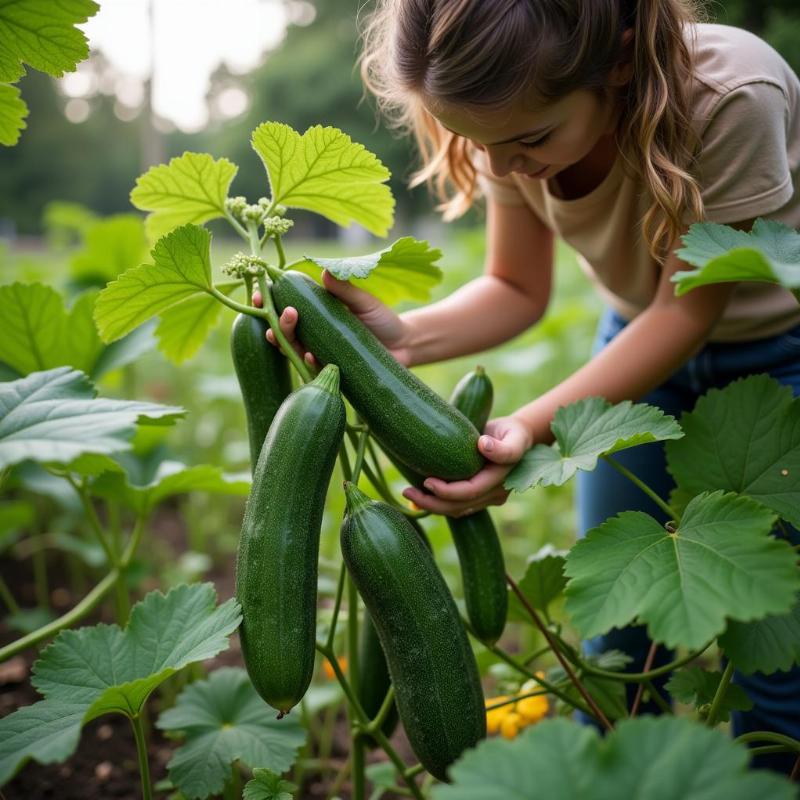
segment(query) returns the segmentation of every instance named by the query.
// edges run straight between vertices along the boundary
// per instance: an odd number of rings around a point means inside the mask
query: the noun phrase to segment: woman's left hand
[[[489,421],[478,441],[478,448],[488,463],[477,473],[467,480],[449,482],[433,477],[426,478],[424,485],[428,493],[411,486],[402,494],[420,508],[439,514],[455,517],[466,516],[490,505],[502,505],[510,493],[502,486],[506,476],[532,445],[531,434],[528,428],[514,416],[495,418]]]

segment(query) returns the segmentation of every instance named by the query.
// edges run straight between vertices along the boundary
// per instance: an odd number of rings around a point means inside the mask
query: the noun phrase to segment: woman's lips
[[[533,173],[526,173],[526,176],[530,178],[535,178],[539,177],[544,174],[547,170],[549,166],[544,167],[538,171]]]

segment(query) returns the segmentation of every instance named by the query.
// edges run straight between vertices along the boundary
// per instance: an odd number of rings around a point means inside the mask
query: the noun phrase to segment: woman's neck
[[[563,200],[575,200],[588,194],[599,186],[612,169],[618,153],[614,134],[608,134],[599,138],[594,147],[584,158],[560,172],[550,180],[551,186],[555,185],[556,189],[555,194]]]

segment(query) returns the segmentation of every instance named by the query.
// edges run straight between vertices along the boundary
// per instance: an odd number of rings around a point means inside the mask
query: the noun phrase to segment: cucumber
[[[493,401],[493,386],[483,367],[479,365],[474,370],[466,374],[457,384],[450,398],[449,402],[462,412],[473,424],[479,432],[483,431],[490,415]]]
[[[269,429],[258,460],[244,517],[237,555],[236,594],[242,608],[242,623],[239,630],[245,666],[256,689],[264,700],[284,715],[302,699],[310,683],[314,666],[317,581],[319,538],[326,492],[345,429],[345,409],[338,387],[338,369],[330,364],[314,380],[291,393],[279,409]]]
[[[486,734],[485,707],[477,664],[451,594],[428,549],[403,514],[387,504],[372,501],[352,484],[346,482],[347,511],[341,530],[342,553],[348,570],[374,622],[395,688],[397,708],[412,749],[424,767],[439,780],[447,780],[447,769],[467,748],[475,746]]]
[[[468,618],[476,636],[486,644],[494,644],[501,636],[506,623],[508,603],[503,552],[495,526],[488,509],[483,509],[471,515],[462,517],[446,517],[455,544],[461,569],[463,590]],[[459,380],[449,400],[482,432],[491,411],[493,396],[493,385],[481,366]]]
[[[243,399],[246,416],[251,458],[251,469],[254,470],[269,427],[278,409],[292,389],[288,362],[278,349],[270,344],[265,337],[268,326],[265,320],[248,314],[238,314],[232,326],[230,345],[232,358]]]
[[[450,480],[470,478],[482,467],[483,459],[477,448],[478,433],[473,424],[389,354],[387,350],[347,307],[307,275],[294,271],[282,271],[270,268],[273,298],[279,312],[291,305],[298,310],[297,336],[321,363],[335,363],[340,367],[342,392],[370,427],[370,431],[387,451],[420,474]]]
[[[359,681],[357,695],[363,709],[370,718],[374,718],[378,713],[389,689],[391,684],[386,658],[382,648],[373,622],[369,612],[365,611],[364,618],[359,637]],[[387,738],[391,736],[398,722],[397,703],[393,703],[385,719],[381,729]],[[409,518],[409,522],[428,549],[432,553],[432,548],[423,527],[414,518]],[[370,737],[365,739],[368,746],[373,747],[379,744]]]

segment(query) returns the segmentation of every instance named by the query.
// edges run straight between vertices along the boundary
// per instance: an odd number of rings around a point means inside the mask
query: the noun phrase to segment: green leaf
[[[144,402],[124,401],[101,398],[95,399],[94,387],[83,373],[66,367],[33,373],[25,378],[0,384],[0,468],[31,459],[38,462],[68,464],[83,454],[109,454],[130,449],[136,423],[142,417],[170,422],[185,412],[179,408]]]
[[[430,301],[430,290],[441,282],[442,270],[432,264],[441,257],[441,251],[430,247],[429,242],[417,240],[412,237],[403,237],[388,247],[369,255],[346,258],[331,259],[305,256],[307,260],[321,269],[325,269],[341,280],[349,280],[365,289],[386,303],[391,305],[409,298],[423,302]]]
[[[86,229],[82,248],[73,256],[70,265],[72,275],[84,281],[89,280],[102,284],[114,279],[123,272],[141,264],[147,256],[148,247],[142,218],[132,214],[120,214],[95,221]]]
[[[75,26],[86,21],[97,12],[99,6],[91,0],[60,0],[56,3],[45,0],[0,0],[0,82],[14,82],[25,74],[24,63],[55,77],[60,77],[66,72],[74,70],[78,63],[89,55],[87,40],[83,32]]]
[[[17,87],[0,83],[0,145],[13,146],[18,142],[22,130],[27,127],[25,120],[29,113],[27,105],[21,98],[21,93]]]
[[[709,672],[699,667],[694,666],[678,670],[672,674],[665,688],[678,701],[698,708],[713,701],[722,678],[722,671]],[[731,683],[727,688],[721,702],[719,713],[719,720],[725,722],[729,721],[731,711],[746,711],[752,708],[753,704],[741,686]]]
[[[241,621],[238,604],[232,599],[217,607],[214,586],[209,583],[175,587],[166,595],[153,591],[134,607],[125,631],[114,625],[103,625],[61,632],[34,665],[32,683],[47,699],[17,711],[0,720],[0,783],[4,783],[30,757],[42,763],[65,760],[77,746],[81,725],[107,712],[119,712],[131,716],[139,713],[152,690],[181,668],[191,663],[212,657],[228,646],[228,637]]]
[[[774,220],[757,219],[749,233],[716,223],[697,223],[691,226],[688,233],[682,237],[684,247],[676,251],[678,257],[698,268],[694,270],[677,272],[670,279],[677,284],[676,294],[681,295],[696,287],[714,283],[736,281],[752,281],[778,283],[798,294],[800,287],[800,234],[784,224]]]
[[[294,792],[298,790],[297,786],[287,781],[283,780],[279,776],[267,769],[257,769],[253,770],[253,779],[246,784],[244,788],[243,800],[292,800]]]
[[[249,492],[250,482],[225,475],[219,467],[207,465],[199,465],[191,467],[176,461],[161,461],[156,472],[146,484],[138,485],[132,482],[129,476],[121,472],[104,472],[92,485],[93,494],[116,501],[140,513],[145,513],[169,497],[196,491],[244,496]]]
[[[138,178],[130,197],[132,204],[141,210],[152,212],[147,216],[146,227],[148,235],[153,239],[157,239],[178,226],[188,223],[200,224],[225,215],[225,203],[231,183],[238,170],[237,166],[225,158],[215,160],[211,155],[201,153],[186,152],[179,157],[171,159],[169,164],[154,166]]]
[[[682,490],[694,493],[717,489],[744,494],[762,503],[795,526],[800,526],[800,399],[794,399],[791,387],[783,386],[769,376],[762,374],[737,380],[721,390],[713,389],[698,400],[692,412],[683,415],[680,423],[687,435],[681,442],[669,442],[666,449],[668,468]]]
[[[552,446],[537,445],[527,452],[506,478],[505,488],[520,491],[539,485],[563,485],[579,470],[591,471],[595,468],[599,457],[645,443],[681,438],[683,434],[675,419],[656,408],[645,404],[634,404],[627,400],[614,406],[602,398],[591,397],[558,409],[551,427],[556,440]]]
[[[800,598],[788,614],[769,616],[754,622],[745,623],[730,621],[727,630],[719,639],[719,645],[740,671],[746,674],[757,672],[768,674],[778,671],[787,671],[800,661]]]
[[[273,201],[291,207],[301,208],[318,213],[341,226],[347,226],[354,221],[376,235],[385,236],[393,222],[394,200],[386,183],[391,174],[377,157],[337,128],[317,126],[307,129],[302,136],[287,125],[273,121],[260,124],[253,133],[251,143],[267,169]]]
[[[734,744],[723,733],[677,717],[643,717],[622,722],[603,740],[595,730],[564,719],[548,720],[528,728],[514,740],[488,739],[466,753],[450,770],[451,784],[438,784],[432,788],[432,800],[553,800],[558,797],[573,800],[618,800],[629,797],[638,800],[698,800],[752,800],[755,796],[777,800],[791,800],[796,796],[793,786],[785,777],[766,771],[747,771],[748,751],[743,745]]]
[[[159,348],[173,363],[180,363],[195,355],[217,323],[223,306],[215,297],[205,294],[197,294],[168,309],[162,314],[155,334],[159,341]],[[221,284],[217,284],[216,288],[227,296],[240,286],[240,281]]]
[[[152,317],[199,292],[209,292],[211,288],[210,233],[204,229],[194,225],[184,225],[158,240],[152,252],[153,265],[146,264],[127,271],[103,290],[96,303],[95,320],[103,340],[109,342],[121,337]]]
[[[564,570],[566,551],[557,550],[550,545],[545,545],[535,554],[529,557],[525,575],[517,584],[528,601],[535,609],[542,610],[546,609],[550,602],[561,594],[566,584]],[[530,622],[530,617],[514,593],[509,594],[509,619]]]
[[[295,717],[277,720],[271,710],[258,695],[244,670],[240,668],[223,668],[215,671],[205,680],[193,683],[183,691],[174,707],[162,713],[157,723],[160,729],[185,735],[186,743],[176,751],[168,766],[170,780],[189,798],[198,798],[220,793],[231,772],[231,765],[238,760],[251,767],[258,765],[280,773],[289,769],[297,758],[297,749],[305,743],[306,733]]]
[[[107,374],[137,361],[141,355],[155,348],[157,342],[153,332],[156,326],[155,320],[142,324],[120,339],[104,346],[90,373],[90,377],[94,380],[99,380]]]
[[[704,644],[724,630],[726,617],[746,621],[786,612],[791,606],[800,583],[794,552],[788,544],[768,535],[775,518],[765,508],[746,498],[719,492],[697,496],[689,505],[674,535],[643,512],[624,512],[592,530],[567,554],[566,573],[571,579],[566,588],[566,610],[584,638],[604,633],[637,620],[647,623],[650,639],[672,647],[681,645],[694,649]]]

